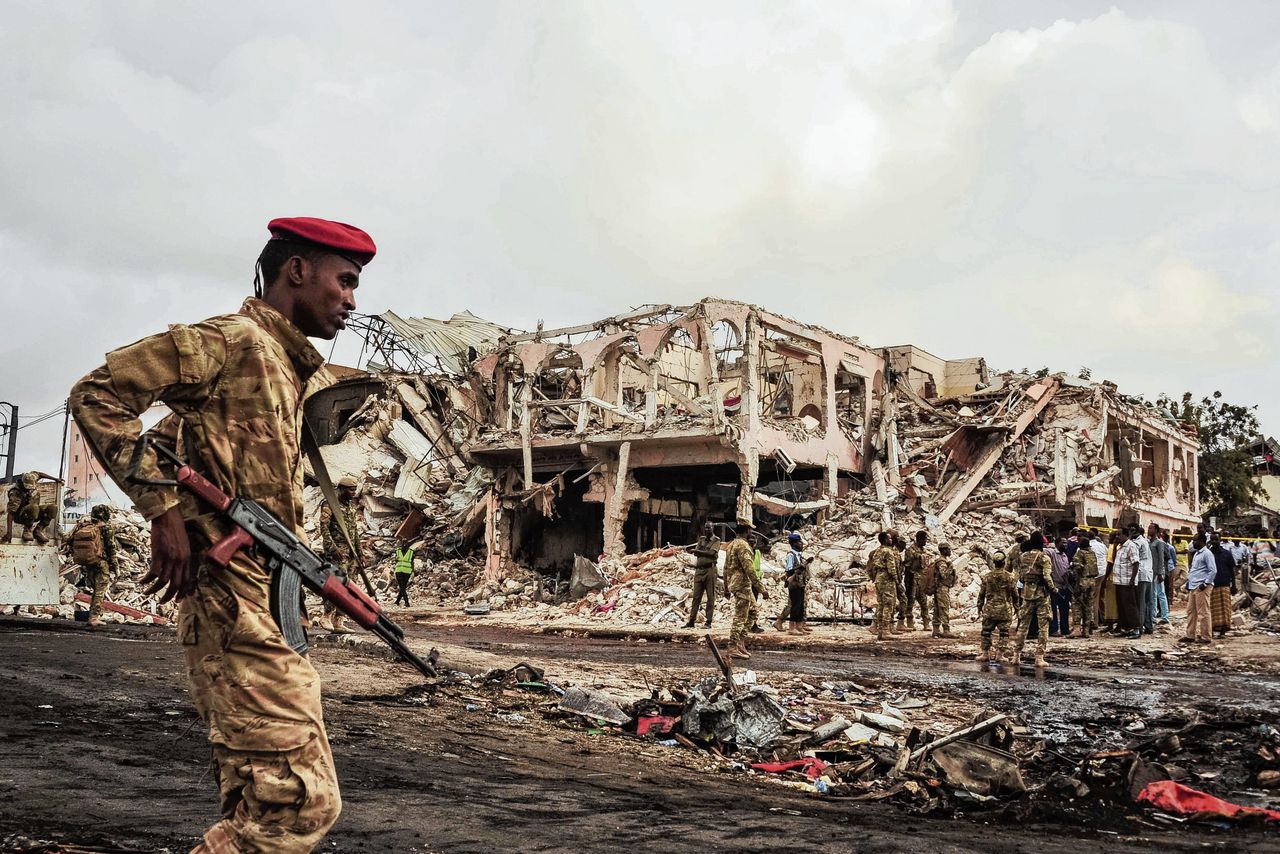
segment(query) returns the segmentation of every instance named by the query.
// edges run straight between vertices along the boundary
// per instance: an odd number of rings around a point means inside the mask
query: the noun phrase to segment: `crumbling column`
[[[761,421],[759,402],[759,391],[761,384],[759,376],[760,358],[760,326],[758,317],[753,312],[748,314],[746,322],[745,339],[746,370],[743,377],[742,404],[747,413],[747,431],[754,436],[759,430]],[[750,484],[754,487],[754,481]]]
[[[741,482],[738,495],[737,510],[738,521],[749,522],[753,519],[754,487],[759,478],[759,451],[753,447],[749,447],[745,450],[744,458],[739,464]]]
[[[626,487],[631,446],[631,442],[623,442],[619,449],[613,477],[605,476],[604,552],[606,556],[618,558],[625,555],[624,527],[629,513],[630,504],[626,499]]]
[[[522,388],[520,397],[521,407],[520,432],[522,448],[523,474],[523,488],[527,490],[532,488],[534,484],[533,475],[533,465],[531,443],[532,421],[531,407],[532,395],[532,380],[527,380]]]
[[[502,557],[504,537],[501,529],[503,521],[497,489],[489,491],[487,502],[486,519],[486,556],[485,579],[489,582],[494,582],[501,578],[503,574]]]
[[[656,360],[648,366],[649,375],[645,395],[645,416],[644,427],[651,428],[656,423],[657,415],[657,393],[659,384],[660,368],[660,363]]]

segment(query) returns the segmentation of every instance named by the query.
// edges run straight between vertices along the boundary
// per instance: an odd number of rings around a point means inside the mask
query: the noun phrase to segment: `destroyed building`
[[[962,507],[972,510],[1013,507],[1038,516],[1046,527],[1066,528],[1076,524],[1103,527],[1154,522],[1173,531],[1192,531],[1202,515],[1198,491],[1198,442],[1193,428],[1181,426],[1158,408],[1124,395],[1111,383],[1094,383],[1064,375],[990,374],[982,358],[945,362],[913,346],[887,349],[896,395],[902,402],[898,435],[908,448],[907,460],[937,486],[931,494],[935,511],[944,522]]]
[[[1140,520],[1187,532],[1199,521],[1196,437],[1156,408],[1120,394],[1115,386],[1058,374],[994,373],[981,357],[947,362],[914,345],[874,349],[853,338],[739,302],[708,298],[689,306],[649,306],[592,323],[524,333],[463,313],[446,320],[401,317],[392,312],[361,318],[355,327],[365,339],[372,375],[352,375],[307,404],[335,473],[382,482],[381,490],[365,491],[366,518],[400,521],[411,507],[422,512],[405,521],[415,532],[424,522],[458,554],[479,554],[489,581],[508,577],[516,566],[564,578],[577,555],[614,557],[693,540],[701,523],[750,519],[769,532],[821,521],[837,503],[873,509],[880,523],[945,525],[959,514],[1007,508],[1058,531],[1080,523],[1107,528]],[[346,429],[381,406],[372,433]]]

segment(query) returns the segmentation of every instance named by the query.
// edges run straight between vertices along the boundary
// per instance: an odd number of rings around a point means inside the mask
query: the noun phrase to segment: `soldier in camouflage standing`
[[[733,616],[728,651],[733,656],[746,659],[751,657],[747,649],[747,638],[750,626],[750,613],[754,598],[752,579],[752,565],[754,558],[754,550],[749,544],[746,538],[752,528],[749,524],[740,522],[737,527],[734,539],[727,548],[724,570],[724,584],[727,595],[732,596]]]
[[[329,504],[326,500],[320,508],[320,526],[324,557],[338,565],[346,575],[353,575],[356,569],[354,557],[337,519],[334,515]],[[356,508],[356,492],[354,484],[345,482],[339,484],[337,490],[338,502],[342,512],[342,522],[353,540],[359,545],[358,515]],[[323,626],[337,632],[345,632],[345,616],[326,600],[323,604]]]
[[[50,541],[45,531],[46,526],[57,517],[57,509],[53,504],[41,503],[37,487],[41,477],[54,481],[58,479],[35,471],[24,473],[17,482],[12,484],[8,493],[6,509],[9,521],[22,526],[22,538],[24,542],[33,539],[42,546]]]
[[[1020,530],[1015,532],[1014,541],[1005,551],[1006,557],[1006,565],[1008,570],[1016,579],[1019,578],[1020,562],[1023,550],[1022,545],[1027,540],[1027,536],[1026,532]]]
[[[1031,619],[1035,615],[1038,625],[1035,667],[1044,667],[1048,640],[1049,614],[1049,594],[1055,587],[1052,577],[1052,562],[1044,550],[1045,540],[1041,532],[1035,531],[1028,537],[1019,563],[1022,586],[1015,640],[1013,662],[1018,663],[1029,632]]]
[[[89,517],[78,522],[69,537],[72,558],[82,571],[86,582],[92,589],[88,623],[91,627],[101,623],[102,600],[106,597],[111,579],[117,570],[115,537],[109,524],[110,508],[102,503],[93,507]]]
[[[1016,591],[1016,581],[1006,567],[1006,555],[1002,552],[996,552],[992,557],[992,567],[983,575],[977,601],[978,612],[982,620],[981,648],[975,660],[993,663],[1004,658],[1009,635],[1009,626],[1014,614],[1013,602]],[[998,645],[993,647],[993,634],[999,632]]]
[[[1097,578],[1098,572],[1097,557],[1091,547],[1091,536],[1089,532],[1081,530],[1077,535],[1078,547],[1071,563],[1069,573],[1070,583],[1075,593],[1072,605],[1076,612],[1079,631],[1078,637],[1089,637],[1097,627]]]
[[[878,536],[879,547],[872,552],[867,562],[867,571],[876,588],[877,600],[873,630],[878,640],[886,640],[892,630],[892,623],[896,607],[896,592],[899,575],[898,567],[899,561],[898,552],[894,546],[892,534],[888,532],[881,532]]]
[[[896,619],[892,627],[892,633],[906,633],[908,629],[905,621],[911,616],[911,602],[908,595],[908,579],[904,570],[904,551],[906,547],[905,542],[896,529],[890,529],[891,544],[894,552],[896,569],[895,590],[895,613]]]
[[[905,599],[906,630],[915,631],[914,612],[917,606],[920,611],[923,631],[930,632],[929,593],[925,589],[924,579],[925,561],[929,559],[925,549],[928,539],[927,531],[917,531],[914,544],[908,547],[903,556],[903,583]]]
[[[246,299],[239,312],[169,329],[107,354],[106,363],[79,381],[70,394],[69,409],[96,455],[152,527],[151,568],[142,581],[165,602],[178,599],[177,636],[184,651],[193,701],[207,727],[221,803],[221,819],[207,830],[193,854],[249,852],[310,853],[338,819],[342,803],[322,711],[319,676],[308,659],[288,646],[270,610],[270,570],[252,550],[240,550],[224,569],[205,559],[205,551],[229,533],[226,523],[193,495],[172,485],[135,483],[126,476],[142,427],[139,416],[158,400],[173,412],[155,431],[169,437],[197,472],[229,495],[252,498],[305,541],[301,444],[303,401],[329,379],[322,356],[307,338],[333,339],[356,307],[354,291],[376,248],[367,234],[348,225],[310,218],[272,220],[271,238],[257,260],[256,298]],[[172,477],[149,447],[138,458],[138,476],[151,482]]]
[[[939,545],[940,556],[935,562],[933,574],[933,637],[954,638],[957,636],[951,632],[950,619],[951,591],[958,580],[951,556],[952,552],[950,545],[944,542]]]

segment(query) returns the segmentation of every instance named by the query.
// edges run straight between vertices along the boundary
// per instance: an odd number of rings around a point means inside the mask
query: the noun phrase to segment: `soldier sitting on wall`
[[[22,541],[26,542],[33,539],[39,544],[43,545],[50,542],[44,528],[57,517],[57,507],[51,503],[42,503],[37,487],[40,478],[61,483],[58,479],[44,473],[32,471],[22,475],[18,482],[13,484],[8,492],[7,511],[9,520],[22,526]]]

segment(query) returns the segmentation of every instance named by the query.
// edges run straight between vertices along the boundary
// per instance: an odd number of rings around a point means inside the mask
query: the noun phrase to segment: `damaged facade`
[[[1198,492],[1198,440],[1158,409],[1120,394],[1114,383],[1090,383],[1063,375],[1034,376],[1010,373],[991,377],[982,358],[945,362],[913,346],[887,349],[898,406],[898,435],[905,449],[906,471],[925,474],[928,486],[920,499],[944,522],[959,510],[986,510],[1004,506],[1039,516],[1047,527],[1069,527],[1076,524],[1103,527],[1152,522],[1175,531],[1191,531],[1202,516]]]
[[[325,420],[326,458],[337,473],[385,481],[381,492],[365,493],[366,519],[402,518],[409,507],[423,511],[409,525],[427,524],[457,554],[482,552],[483,575],[493,583],[520,567],[566,580],[577,555],[614,557],[694,540],[701,524],[752,520],[768,532],[823,520],[837,502],[871,508],[880,524],[946,524],[958,515],[1008,507],[1056,531],[1079,523],[1108,528],[1137,521],[1189,532],[1199,520],[1196,439],[1158,410],[1119,393],[1115,386],[1058,375],[994,374],[981,357],[946,362],[913,345],[874,350],[854,339],[738,302],[707,298],[690,306],[650,306],[584,325],[522,333],[462,313],[446,321],[404,318],[389,312],[360,321],[382,389],[360,377],[349,378],[308,403],[312,420]],[[343,430],[363,416],[371,425],[365,432]]]
[[[492,352],[472,364],[471,381],[484,389],[482,404],[488,415],[467,447],[470,457],[498,473],[489,523],[491,571],[508,557],[542,570],[572,560],[574,554],[619,556],[673,542],[692,542],[703,521],[724,522],[752,518],[756,507],[782,517],[822,510],[863,471],[869,450],[874,395],[884,379],[882,358],[856,341],[739,303],[708,299],[688,308],[655,307],[590,325],[503,337]]]

